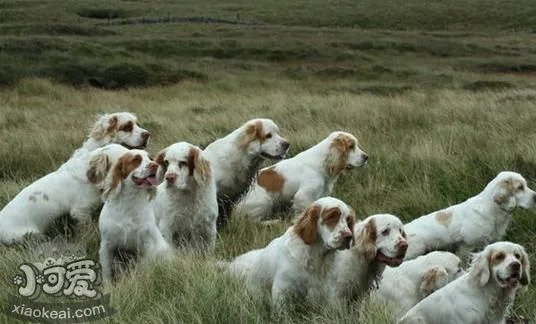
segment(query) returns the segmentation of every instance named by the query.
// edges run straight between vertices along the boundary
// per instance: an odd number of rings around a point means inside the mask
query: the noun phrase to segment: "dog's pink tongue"
[[[155,178],[157,177],[151,176],[149,177],[147,177],[146,180],[150,185],[157,185],[158,183],[157,179]]]

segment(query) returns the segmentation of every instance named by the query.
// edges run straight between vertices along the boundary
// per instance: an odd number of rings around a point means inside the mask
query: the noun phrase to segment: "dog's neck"
[[[329,171],[327,167],[327,163],[326,158],[328,157],[330,149],[331,141],[330,139],[325,139],[308,149],[296,155],[296,157],[301,156],[300,159],[304,164],[312,166],[315,170],[319,170],[322,174],[324,178],[331,182],[336,181],[340,173],[340,172],[335,174]]]
[[[171,206],[175,206],[179,208],[183,208],[180,206],[189,205],[197,205],[201,203],[207,199],[205,197],[216,196],[216,188],[215,183],[213,178],[209,178],[206,183],[202,184],[193,181],[190,187],[186,190],[177,188],[173,186],[169,186],[165,183],[161,184],[163,193],[168,197],[168,201]]]
[[[152,187],[148,188],[142,188],[134,186],[131,184],[125,185],[124,181],[120,184],[121,188],[115,189],[119,191],[106,201],[111,205],[127,206],[131,209],[135,209],[144,206],[149,205],[149,201],[153,198],[156,188]],[[125,203],[126,200],[129,203]]]
[[[485,286],[481,287],[483,295],[487,298],[488,306],[486,314],[486,318],[491,322],[500,322],[505,316],[508,309],[513,303],[515,296],[517,288],[504,288],[500,287],[494,279],[490,279],[488,283]]]

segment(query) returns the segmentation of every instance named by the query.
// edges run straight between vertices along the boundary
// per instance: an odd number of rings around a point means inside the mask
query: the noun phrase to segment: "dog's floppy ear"
[[[376,243],[377,235],[376,228],[376,224],[373,218],[370,218],[369,220],[362,222],[357,225],[357,232],[355,245],[364,253],[367,259],[371,260],[375,258],[377,253]]]
[[[142,163],[142,157],[138,154],[134,155],[130,153],[125,153],[117,162],[112,169],[112,175],[110,180],[106,182],[105,187],[103,193],[103,200],[106,200],[117,195],[121,191],[122,183],[123,179],[127,178],[130,173]]]
[[[475,280],[477,284],[481,286],[485,286],[489,281],[491,277],[490,266],[489,261],[491,251],[485,250],[481,252],[473,255],[470,271],[471,277]]]
[[[419,288],[419,292],[422,298],[426,297],[435,291],[444,286],[448,283],[448,273],[444,267],[440,266],[434,266],[427,269],[424,273]]]
[[[110,160],[108,156],[105,152],[99,152],[98,154],[94,155],[89,159],[88,164],[88,168],[86,172],[86,176],[91,183],[96,184],[101,183],[105,179],[108,172],[110,170],[111,164]]]
[[[526,285],[530,284],[530,265],[528,256],[524,248],[522,248],[522,261],[521,259],[522,267],[522,276],[520,280],[521,285],[527,286]]]
[[[96,140],[100,140],[104,138],[108,135],[113,135],[117,131],[118,125],[118,119],[116,115],[111,114],[107,114],[101,116],[93,126],[90,132],[90,137]]]
[[[294,230],[297,235],[308,245],[312,244],[317,241],[318,235],[318,220],[320,216],[320,206],[314,205],[307,208],[294,226]]]
[[[211,174],[211,169],[209,161],[203,158],[201,150],[193,146],[190,150],[188,157],[188,161],[189,175],[191,176],[193,175],[196,182],[201,183],[205,183]]]
[[[493,196],[493,201],[497,204],[503,209],[507,211],[511,211],[517,207],[517,201],[513,192],[513,182],[511,178],[503,180],[497,184],[497,189]]]
[[[158,167],[156,177],[159,183],[163,181],[164,179],[165,174],[167,170],[167,164],[165,160],[166,151],[167,150],[163,149],[155,156],[154,160],[158,165]]]

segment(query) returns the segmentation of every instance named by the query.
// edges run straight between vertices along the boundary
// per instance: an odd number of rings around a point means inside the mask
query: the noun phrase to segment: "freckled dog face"
[[[104,141],[108,143],[115,143],[120,144],[130,149],[136,148],[141,149],[145,148],[149,140],[150,136],[148,131],[140,127],[138,120],[133,114],[126,112],[121,112],[102,116],[93,129],[90,136],[97,140]]]
[[[133,149],[121,157],[115,167],[114,172],[114,177],[121,178],[125,181],[130,182],[136,186],[141,187],[149,187],[157,185],[156,174],[158,165],[151,160],[147,152],[142,150]]]
[[[509,211],[518,206],[526,209],[535,208],[536,193],[528,187],[526,180],[518,173],[505,171],[500,173],[490,184],[495,193],[493,197],[494,201],[504,209]]]
[[[325,246],[331,249],[342,249],[349,248],[352,240],[352,228],[354,224],[354,215],[352,210],[343,202],[337,199],[330,197],[324,197],[314,202],[311,206],[306,209],[304,213],[297,222],[294,228],[295,232],[303,239],[306,244],[313,244],[321,240]]]
[[[165,180],[168,188],[175,188],[179,190],[191,190],[194,182],[202,184],[207,178],[211,176],[211,170],[210,163],[203,157],[203,153],[197,146],[184,142],[180,142],[172,145],[160,152],[154,160],[159,164],[158,175],[158,179]]]
[[[331,142],[329,155],[327,159],[328,164],[328,168],[332,174],[337,174],[343,170],[348,170],[365,165],[368,160],[368,155],[359,148],[357,139],[351,134],[344,132],[332,132],[328,138]]]
[[[271,159],[280,159],[284,158],[290,146],[288,141],[279,135],[279,128],[271,119],[257,119],[248,122],[246,125],[246,133],[244,141],[244,145],[250,154],[260,155],[260,156]]]
[[[362,250],[369,259],[374,259],[380,263],[384,263],[390,266],[395,267],[401,264],[405,256],[408,245],[403,224],[396,216],[388,214],[380,214],[370,216],[356,226],[356,248]]]
[[[491,272],[494,279],[498,282],[501,287],[515,288],[520,283],[525,285],[528,284],[528,259],[524,250],[518,246],[504,245],[491,250],[488,255],[490,272]]]

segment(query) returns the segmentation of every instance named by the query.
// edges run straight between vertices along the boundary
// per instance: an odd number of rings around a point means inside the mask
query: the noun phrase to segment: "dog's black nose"
[[[290,145],[290,143],[286,141],[285,141],[281,143],[281,146],[285,151],[288,150],[288,149]]]
[[[521,266],[519,262],[515,262],[511,264],[510,265],[510,266],[513,272],[519,272],[521,268]]]
[[[367,154],[363,154],[363,160],[364,162],[368,161],[368,155]]]

